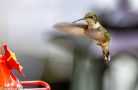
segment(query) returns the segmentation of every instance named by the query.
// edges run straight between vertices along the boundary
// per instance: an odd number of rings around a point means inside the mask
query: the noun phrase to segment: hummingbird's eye
[[[93,19],[93,16],[91,16],[87,18]]]
[[[92,17],[94,16],[90,17],[90,18],[94,18]]]

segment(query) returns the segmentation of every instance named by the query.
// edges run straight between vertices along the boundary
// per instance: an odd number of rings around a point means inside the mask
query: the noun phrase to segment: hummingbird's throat
[[[93,28],[93,27],[96,23],[96,21],[91,19],[86,19],[87,25],[88,23],[88,28]]]
[[[99,27],[100,26],[99,22],[93,21],[87,22],[88,24],[88,28],[94,28],[95,29]]]
[[[93,27],[91,28],[96,29],[101,26],[99,22],[96,22],[93,26]]]

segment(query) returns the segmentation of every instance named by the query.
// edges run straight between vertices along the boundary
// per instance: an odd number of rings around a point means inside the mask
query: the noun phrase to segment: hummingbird
[[[68,33],[75,36],[83,37],[87,37],[92,41],[93,41],[99,46],[103,49],[102,50],[105,61],[109,62],[110,60],[109,46],[110,40],[110,35],[108,31],[99,23],[98,18],[95,12],[90,12],[86,14],[84,14],[86,15],[82,18],[71,23],[66,22],[60,23],[55,24],[54,27],[56,29],[60,31]],[[82,23],[75,23],[82,20],[85,20],[86,22],[86,24]]]

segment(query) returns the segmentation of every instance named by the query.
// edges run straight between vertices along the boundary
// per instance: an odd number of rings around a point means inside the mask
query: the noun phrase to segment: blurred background
[[[138,0],[75,0],[0,0],[0,44],[4,43],[8,43],[9,47],[16,55],[18,60],[24,68],[23,71],[26,76],[25,78],[21,77],[16,71],[14,71],[20,80],[42,80],[48,82],[51,86],[51,90],[138,90],[138,27]],[[91,43],[87,38],[80,38],[63,33],[56,30],[52,27],[55,23],[60,22],[71,22],[81,18],[88,12],[95,11],[96,12],[102,25],[110,32],[111,36],[110,50],[111,54],[111,62],[109,66],[105,65],[100,47],[96,47],[95,43]]]

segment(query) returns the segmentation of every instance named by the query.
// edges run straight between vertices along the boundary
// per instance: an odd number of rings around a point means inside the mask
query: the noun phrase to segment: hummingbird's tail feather
[[[108,52],[104,52],[103,50],[104,59],[110,61],[110,54],[108,50]]]
[[[109,42],[105,42],[107,43],[104,43],[100,45],[102,49],[104,58],[106,62],[110,62],[110,58],[109,47]]]

